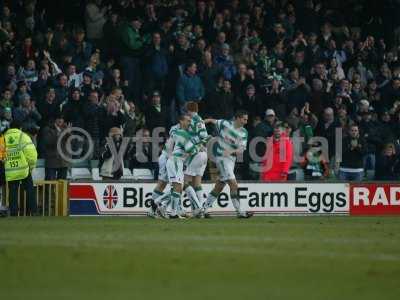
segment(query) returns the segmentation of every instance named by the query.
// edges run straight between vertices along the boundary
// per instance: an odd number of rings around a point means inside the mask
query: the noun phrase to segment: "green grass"
[[[357,299],[400,299],[400,218],[300,217],[258,217],[248,220],[225,218],[206,220],[152,220],[140,218],[40,218],[0,219],[0,299],[58,299],[189,299],[316,299],[320,300]]]

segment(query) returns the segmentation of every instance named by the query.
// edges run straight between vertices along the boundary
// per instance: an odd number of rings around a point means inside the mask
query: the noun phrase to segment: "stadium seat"
[[[90,165],[92,177],[93,180],[101,180],[101,178],[99,174],[99,161],[97,160],[91,160],[90,163]]]
[[[133,174],[133,179],[138,180],[150,180],[154,179],[154,176],[151,170],[149,169],[133,169],[132,176]]]
[[[123,175],[121,179],[130,179],[130,180],[134,179],[132,172],[128,169],[130,168],[124,168],[123,171]]]
[[[91,179],[92,177],[89,161],[84,161],[82,162],[74,163],[71,168],[69,174],[68,178],[73,180],[80,179]]]
[[[91,179],[92,177],[92,175],[89,169],[87,168],[71,168],[71,174],[70,172],[71,178],[72,179],[74,180],[79,179]]]

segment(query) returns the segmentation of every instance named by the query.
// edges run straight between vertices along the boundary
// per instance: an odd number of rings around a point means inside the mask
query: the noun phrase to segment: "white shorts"
[[[162,152],[162,154],[160,155],[158,160],[159,170],[158,180],[162,181],[167,182],[169,181],[168,176],[166,165],[167,163],[168,157],[166,153]]]
[[[168,175],[169,181],[171,183],[176,183],[183,184],[184,182],[184,176],[183,169],[184,165],[182,160],[172,157],[167,160],[166,167]]]
[[[231,180],[235,180],[236,178],[234,172],[234,170],[236,158],[232,157],[217,157],[215,161],[216,162],[216,166],[219,172],[219,181],[225,182],[226,181]]]
[[[197,153],[186,167],[184,174],[190,176],[203,176],[207,165],[207,153],[202,151],[202,152]]]

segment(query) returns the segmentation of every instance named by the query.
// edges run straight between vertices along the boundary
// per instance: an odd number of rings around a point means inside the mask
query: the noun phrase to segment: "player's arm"
[[[167,152],[168,156],[169,157],[172,153],[172,151],[174,147],[175,143],[175,142],[171,135],[167,140],[165,144],[165,148]]]
[[[190,139],[189,139],[184,142],[184,151],[190,155],[193,155],[197,153],[198,151],[198,147],[196,147],[196,144]]]

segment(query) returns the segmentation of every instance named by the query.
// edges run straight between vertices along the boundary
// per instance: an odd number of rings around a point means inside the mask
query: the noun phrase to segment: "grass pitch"
[[[297,299],[317,300],[338,299],[400,299],[400,218],[300,217],[256,217],[249,220],[226,218],[207,220],[153,220],[141,218],[40,218],[0,219],[0,299],[8,300],[19,299],[83,299],[87,300],[118,299]]]

